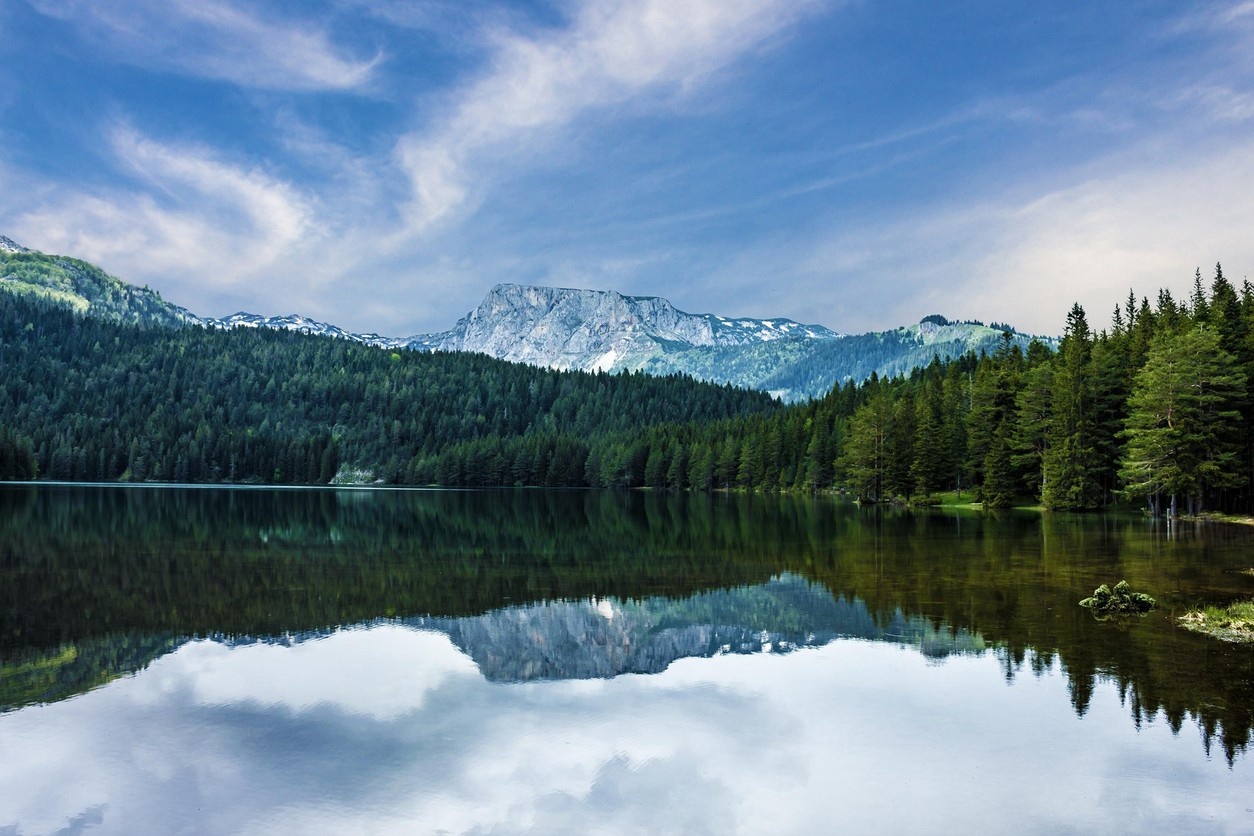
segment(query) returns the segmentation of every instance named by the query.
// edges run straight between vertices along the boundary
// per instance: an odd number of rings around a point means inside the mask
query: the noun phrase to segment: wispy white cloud
[[[443,114],[429,128],[403,138],[396,146],[396,158],[412,182],[413,200],[407,215],[411,228],[421,230],[472,204],[472,191],[478,184],[473,165],[491,152],[506,152],[516,157],[540,138],[553,139],[552,132],[567,125],[584,112],[620,104],[646,93],[679,97],[817,7],[808,0],[610,0],[580,6],[568,29],[536,36],[501,31],[493,33],[494,52],[486,73],[454,95]]]
[[[470,306],[511,255],[483,252],[481,261],[466,261],[465,228],[443,221],[468,217],[495,177],[513,177],[565,142],[573,122],[596,109],[670,107],[819,7],[815,0],[605,0],[571,7],[570,19],[545,24],[497,12],[471,11],[483,28],[475,34],[484,69],[451,90],[417,128],[382,153],[352,149],[292,107],[274,113],[276,143],[316,177],[299,186],[268,168],[205,146],[160,142],[128,126],[107,130],[115,168],[126,177],[125,185],[98,188],[26,178],[28,188],[43,195],[28,211],[0,213],[8,233],[39,248],[83,256],[131,280],[157,282],[170,297],[200,313],[225,313],[222,305],[297,310],[363,330],[408,333],[416,320],[440,328],[455,316],[431,300]],[[321,31],[256,15],[221,0],[203,4],[144,0],[128,5],[36,0],[42,11],[73,21],[89,38],[118,42],[130,61],[254,85],[298,89],[360,85],[373,73],[375,64],[344,58]],[[445,27],[451,10],[439,5],[435,21]],[[426,25],[421,15],[406,17],[410,26]],[[613,271],[626,284],[630,271]],[[547,272],[561,271],[561,257]]]
[[[1254,2],[1212,4],[1169,23],[1159,33],[1163,39],[1190,38],[1194,47],[1207,46],[1207,60],[1195,60],[1149,83],[1118,75],[1059,82],[1037,93],[988,99],[935,123],[940,127],[1009,123],[1055,134],[1065,143],[1074,129],[1106,138],[1034,168],[972,168],[972,179],[941,199],[898,202],[862,217],[835,211],[809,228],[779,233],[706,261],[685,293],[707,298],[717,293],[737,301],[730,313],[764,312],[807,319],[848,331],[895,327],[930,313],[1004,321],[1038,333],[1058,333],[1072,302],[1082,303],[1096,327],[1106,327],[1110,310],[1132,290],[1152,298],[1161,286],[1180,293],[1189,287],[1196,267],[1209,277],[1217,260],[1237,280],[1254,273],[1254,240],[1248,235],[1248,219],[1254,215],[1254,145],[1245,129],[1254,117]],[[891,144],[914,138],[908,131],[887,138]]]
[[[1106,327],[1110,310],[1132,290],[1152,299],[1161,286],[1178,293],[1189,288],[1196,267],[1208,275],[1217,260],[1235,280],[1254,273],[1254,242],[1247,233],[1249,217],[1254,217],[1254,143],[1237,143],[1185,162],[1172,159],[1170,151],[1142,152],[1136,157],[1112,158],[1065,182],[1015,183],[1014,193],[952,200],[904,216],[847,224],[828,223],[817,231],[780,237],[712,267],[694,290],[710,294],[720,285],[744,307],[805,318],[847,331],[891,328],[935,312],[957,317],[1005,321],[1021,329],[1044,334],[1060,333],[1070,304],[1081,302],[1095,327]]]
[[[1118,71],[1046,79],[1040,87],[982,85],[944,111],[812,142],[747,190],[684,189],[722,177],[735,166],[712,164],[724,147],[641,165],[626,185],[580,161],[573,179],[600,193],[585,201],[566,195],[566,157],[614,139],[605,126],[627,117],[710,108],[705,92],[732,90],[722,80],[832,6],[819,0],[599,0],[560,4],[545,20],[479,3],[370,4],[362,0],[335,0],[336,15],[370,12],[357,31],[391,21],[390,63],[354,56],[326,26],[282,17],[236,0],[111,3],[30,1],[134,64],[278,90],[400,88],[404,83],[400,43],[432,34],[467,60],[441,65],[448,74],[428,83],[408,118],[391,113],[368,132],[345,136],[302,96],[266,95],[269,159],[283,158],[282,168],[209,145],[213,131],[200,127],[201,143],[159,141],[131,127],[105,128],[107,170],[92,184],[0,167],[0,190],[26,199],[0,207],[0,231],[32,246],[87,257],[128,279],[156,284],[171,298],[202,313],[226,313],[228,304],[274,313],[298,310],[352,328],[399,334],[446,327],[496,280],[511,279],[665,294],[687,309],[800,318],[847,330],[890,327],[932,312],[1010,321],[1020,327],[1055,332],[1069,303],[1078,299],[1099,319],[1132,284],[1145,293],[1218,259],[1240,277],[1254,259],[1238,219],[1251,217],[1254,171],[1242,132],[1254,115],[1254,2],[1212,4],[1163,29],[1191,50],[1215,47],[1176,74],[1155,65],[1152,82]],[[958,144],[1002,141],[986,162],[961,160],[970,173],[941,198],[933,165]],[[525,214],[542,168],[557,171],[543,200],[573,209]],[[883,200],[861,196],[860,181],[887,175]],[[1032,135],[1058,135],[1057,147],[1036,160]],[[903,183],[907,167],[923,178],[916,193]]]
[[[1069,302],[1081,301],[1097,326],[1105,326],[1110,309],[1131,289],[1151,297],[1163,286],[1178,290],[1186,287],[1199,265],[1207,276],[1216,260],[1226,263],[1237,279],[1254,268],[1254,243],[1247,234],[1249,217],[1254,217],[1254,144],[1245,143],[1181,165],[1177,161],[1149,160],[1050,193],[1008,212],[985,257],[976,262],[958,291],[972,307],[993,293],[1005,315],[1043,328],[1052,320],[1052,331],[1059,331]],[[1010,281],[1016,292],[1008,295],[1003,288]]]
[[[227,81],[255,88],[295,90],[343,89],[360,87],[370,80],[381,56],[365,59],[349,56],[332,43],[326,32],[304,23],[265,18],[227,0],[128,0],[124,3],[89,0],[30,0],[41,13],[71,23],[85,39],[102,47],[114,60]]]
[[[130,185],[92,191],[73,185],[39,184],[10,171],[6,177],[39,194],[31,209],[5,219],[14,236],[44,251],[72,254],[99,263],[128,278],[163,276],[177,301],[194,307],[226,289],[252,281],[318,233],[312,222],[316,208],[311,200],[295,187],[259,170],[224,160],[207,148],[162,144],[126,126],[118,126],[109,137],[115,163],[130,176]]]
[[[1200,3],[1188,9],[1183,9],[1170,26],[1166,27],[1165,31],[1168,35],[1172,35],[1200,30],[1217,30],[1230,31],[1234,27],[1248,27],[1254,30],[1254,3],[1249,0],[1217,0],[1217,2]]]
[[[1206,83],[1191,87],[1181,92],[1176,98],[1175,104],[1198,107],[1212,119],[1220,122],[1235,123],[1244,122],[1254,118],[1254,92],[1238,89],[1223,83]]]

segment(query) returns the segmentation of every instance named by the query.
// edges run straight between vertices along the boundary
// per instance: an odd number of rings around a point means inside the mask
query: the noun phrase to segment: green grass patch
[[[1225,641],[1247,643],[1254,643],[1254,601],[1232,603],[1226,607],[1209,606],[1189,611],[1179,618],[1180,626],[1193,631],[1203,633]]]
[[[1254,517],[1243,515],[1235,515],[1208,511],[1197,516],[1197,519],[1216,522],[1220,522],[1245,525],[1254,525]],[[1250,571],[1254,574],[1254,569]]]
[[[930,495],[925,502],[919,503],[949,508],[958,507],[967,508],[980,507],[980,503],[975,500],[974,492],[968,491],[959,492],[955,491],[946,491]]]
[[[918,497],[912,498],[910,505],[955,509],[983,510],[984,506],[973,491],[943,491],[922,498]],[[1015,498],[1009,508],[988,509],[1002,511],[1011,510],[1044,511],[1038,499],[1031,496],[1021,496]]]

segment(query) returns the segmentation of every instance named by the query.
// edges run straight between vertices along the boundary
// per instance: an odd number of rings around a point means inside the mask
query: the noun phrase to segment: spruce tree
[[[884,386],[880,384],[871,394],[867,401],[856,410],[850,421],[847,445],[839,465],[858,500],[876,502],[886,499],[885,478],[888,461],[888,447],[891,430],[893,403],[891,396]]]
[[[1024,384],[1016,399],[1014,426],[1012,440],[1013,453],[1012,465],[1020,477],[1022,486],[1039,499],[1043,491],[1043,461],[1048,448],[1049,424],[1051,413],[1054,370],[1049,358],[1030,367],[1024,377]]]
[[[1200,325],[1182,334],[1164,333],[1154,340],[1146,366],[1137,373],[1124,435],[1128,440],[1120,471],[1127,495],[1147,498],[1151,509],[1157,514],[1165,501],[1171,514],[1179,512],[1179,500],[1184,499],[1193,513],[1201,510],[1207,491],[1241,482],[1240,440],[1241,415],[1236,407],[1245,395],[1245,383],[1234,358],[1221,348],[1218,333]]]
[[[982,502],[985,508],[1009,508],[1016,490],[1012,472],[1010,446],[1007,438],[1009,420],[1002,423],[993,435],[984,462],[984,481],[981,487]]]
[[[1090,368],[1092,341],[1084,310],[1076,303],[1068,314],[1066,331],[1055,364],[1053,392],[1053,409],[1047,439],[1047,450],[1043,459],[1043,479],[1042,502],[1048,509],[1091,509],[1100,505],[1100,489],[1094,470],[1093,388]]]
[[[942,489],[951,471],[943,415],[943,384],[938,374],[933,374],[923,387],[916,400],[916,409],[913,445],[913,459],[910,472],[917,492],[926,496]]]

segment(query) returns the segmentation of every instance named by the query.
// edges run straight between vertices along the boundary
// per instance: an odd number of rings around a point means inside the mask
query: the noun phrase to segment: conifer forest
[[[0,397],[0,477],[11,479],[289,484],[356,482],[415,485],[646,488],[672,490],[843,491],[863,502],[933,502],[950,491],[993,508],[1038,503],[1046,509],[1087,510],[1129,503],[1156,514],[1251,511],[1254,492],[1253,398],[1248,384],[1254,369],[1254,291],[1248,281],[1236,288],[1218,264],[1209,282],[1198,273],[1188,298],[1130,296],[1115,306],[1108,325],[1095,325],[1078,304],[1069,311],[1057,350],[1039,341],[1022,350],[1008,335],[997,351],[934,361],[905,375],[845,382],[821,398],[786,408],[762,393],[671,376],[558,372],[466,354],[390,351],[328,338],[270,331],[121,323],[85,316],[52,301],[0,293],[0,361],[7,381]]]

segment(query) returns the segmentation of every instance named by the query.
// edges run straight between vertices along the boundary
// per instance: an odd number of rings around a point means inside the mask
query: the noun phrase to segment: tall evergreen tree
[[[1014,427],[1012,441],[1013,452],[1012,461],[1015,470],[1020,476],[1022,487],[1039,498],[1043,491],[1043,463],[1048,447],[1054,371],[1046,349],[1042,345],[1040,349],[1046,353],[1046,357],[1036,363],[1031,363],[1032,351],[1030,347],[1029,354],[1030,366],[1024,377],[1024,384],[1016,399]]]
[[[878,385],[865,403],[856,410],[851,418],[846,448],[839,464],[857,498],[864,501],[879,502],[887,498],[885,479],[888,465],[893,407],[893,400],[884,385]]]
[[[1049,509],[1086,509],[1098,507],[1101,503],[1100,488],[1094,468],[1096,450],[1094,445],[1093,390],[1090,365],[1092,346],[1092,338],[1083,308],[1077,303],[1068,314],[1066,331],[1056,361],[1052,401],[1053,407],[1043,465],[1042,503]]]
[[[960,493],[971,483],[972,478],[967,463],[967,418],[970,408],[970,373],[958,363],[951,362],[946,372],[943,384],[943,437],[948,450],[948,459],[951,469],[950,477],[947,486]]]
[[[1120,472],[1128,495],[1146,497],[1155,514],[1161,510],[1161,498],[1167,498],[1171,515],[1177,514],[1181,497],[1193,513],[1201,510],[1207,491],[1241,482],[1240,437],[1241,415],[1235,407],[1245,395],[1245,383],[1233,357],[1222,349],[1216,331],[1199,325],[1181,334],[1166,332],[1154,340],[1146,366],[1137,374],[1125,434],[1128,441]]]
[[[984,481],[981,487],[981,495],[984,508],[1010,508],[1015,491],[1015,482],[1012,474],[1010,445],[1008,438],[1010,421],[1004,420],[993,435],[985,457],[984,466]]]
[[[938,366],[928,377],[916,400],[915,426],[913,444],[913,457],[910,474],[917,492],[926,496],[944,488],[952,468],[949,458],[950,449],[946,439],[943,412],[943,383]]]

